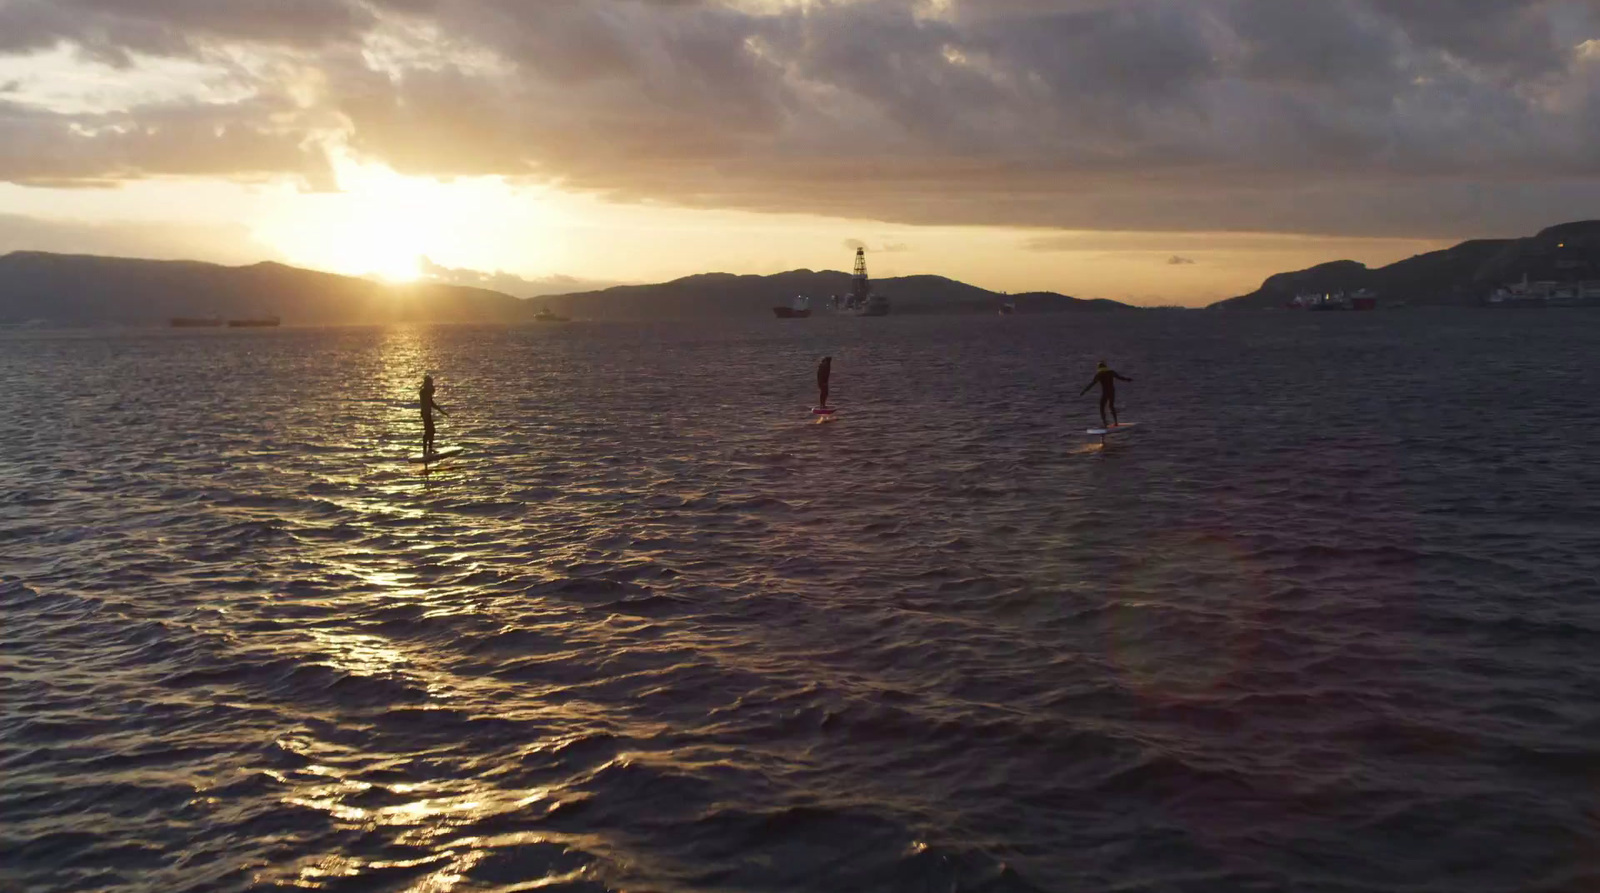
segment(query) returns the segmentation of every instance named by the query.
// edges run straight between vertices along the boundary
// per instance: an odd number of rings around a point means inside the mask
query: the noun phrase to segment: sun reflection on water
[[[470,871],[498,847],[552,843],[556,836],[539,834],[488,837],[471,834],[471,828],[500,816],[530,817],[545,814],[557,804],[551,791],[543,788],[495,789],[475,780],[454,778],[436,782],[377,785],[347,777],[354,772],[317,764],[290,774],[271,773],[282,783],[300,788],[282,797],[283,804],[326,814],[335,829],[369,832],[388,828],[396,846],[435,850],[431,855],[410,859],[367,859],[343,856],[321,856],[284,869],[289,875],[282,882],[304,889],[325,889],[331,881],[386,871],[441,864],[439,868],[405,889],[420,891],[448,891],[465,880]],[[402,801],[368,806],[350,801],[406,798]]]

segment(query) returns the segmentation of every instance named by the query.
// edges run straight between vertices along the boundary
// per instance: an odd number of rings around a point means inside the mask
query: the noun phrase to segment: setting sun
[[[498,178],[447,181],[402,175],[385,166],[344,159],[334,160],[337,191],[309,194],[287,189],[276,190],[268,199],[262,221],[253,229],[256,238],[280,253],[291,263],[357,276],[376,276],[395,282],[415,281],[422,275],[420,260],[424,257],[444,258],[461,265],[482,264],[493,267],[497,258],[510,254],[535,271],[550,259],[536,248],[549,240],[531,241],[528,247],[508,236],[503,220],[514,219],[524,228],[547,223],[547,204],[535,193],[511,189]]]
[[[302,202],[287,202],[257,230],[258,237],[282,251],[293,262],[307,263],[349,275],[374,275],[395,282],[413,281],[420,276],[419,258],[450,241],[451,216],[443,185],[429,180],[404,177],[387,168],[344,161],[335,165],[339,192],[297,197]],[[305,214],[305,202],[309,200],[316,213]]]
[[[401,223],[373,223],[370,227],[360,228],[350,232],[340,250],[342,257],[347,258],[343,265],[349,272],[358,275],[372,275],[391,282],[402,283],[415,281],[421,274],[419,259],[421,254],[414,238]]]

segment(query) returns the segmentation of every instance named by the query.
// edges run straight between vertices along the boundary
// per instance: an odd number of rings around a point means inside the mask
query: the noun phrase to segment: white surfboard
[[[459,455],[465,450],[461,447],[455,446],[425,454],[416,454],[408,457],[407,461],[413,464],[430,464]]]

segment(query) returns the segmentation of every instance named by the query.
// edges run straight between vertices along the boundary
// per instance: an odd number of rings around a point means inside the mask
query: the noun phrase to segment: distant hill
[[[530,313],[526,303],[494,291],[443,285],[398,286],[268,263],[239,268],[184,261],[160,261],[21,252],[0,256],[0,324],[42,320],[63,325],[159,325],[171,317],[230,318],[277,316],[290,325],[354,324],[411,321],[515,321]]]
[[[772,306],[789,304],[796,295],[808,295],[820,312],[829,295],[848,292],[851,278],[847,273],[800,270],[768,276],[699,275],[655,285],[625,286],[600,291],[523,300],[491,290],[438,284],[395,285],[268,263],[236,268],[189,261],[162,261],[20,252],[0,257],[0,325],[40,320],[59,325],[153,325],[175,317],[236,318],[277,316],[287,325],[377,324],[395,322],[520,322],[547,308],[578,319],[645,319],[770,316]],[[891,298],[895,314],[944,313],[995,313],[1003,302],[1015,302],[1020,313],[1132,309],[1112,301],[1085,301],[1050,293],[1006,296],[938,276],[913,276],[874,282],[875,288]]]
[[[603,290],[537,298],[536,303],[569,316],[600,319],[770,316],[773,306],[788,306],[798,295],[808,296],[815,311],[822,313],[830,296],[848,294],[852,276],[841,271],[814,271],[801,269],[767,276],[720,274],[703,274],[655,285],[621,286]],[[890,298],[894,315],[981,313],[995,314],[1004,303],[1011,302],[1024,314],[1081,311],[1131,310],[1130,306],[1107,300],[1084,300],[1047,292],[1005,295],[939,276],[920,275],[873,280],[873,290]]]
[[[1299,271],[1273,275],[1255,292],[1212,305],[1213,309],[1258,309],[1280,307],[1301,293],[1322,293],[1368,289],[1378,292],[1381,301],[1436,305],[1476,305],[1497,287],[1521,279],[1556,281],[1600,279],[1600,221],[1582,221],[1551,227],[1530,238],[1468,241],[1445,250],[1426,253],[1375,270],[1351,260],[1336,261]]]

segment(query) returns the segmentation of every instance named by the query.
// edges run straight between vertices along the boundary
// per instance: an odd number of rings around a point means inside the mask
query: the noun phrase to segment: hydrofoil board
[[[407,461],[413,464],[430,464],[459,455],[465,450],[461,447],[450,447],[434,452],[423,454],[416,454],[409,457]]]
[[[1122,423],[1108,428],[1094,428],[1088,429],[1086,433],[1092,436],[1105,436],[1125,432],[1137,426],[1137,423]]]

